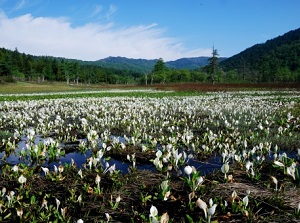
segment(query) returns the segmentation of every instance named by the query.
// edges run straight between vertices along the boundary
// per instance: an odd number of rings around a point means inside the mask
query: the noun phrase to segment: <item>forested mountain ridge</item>
[[[124,57],[109,57],[102,59],[90,63],[92,64],[100,66],[109,68],[122,69],[130,70],[141,73],[146,73],[150,72],[157,61],[157,60],[137,59],[132,59]]]
[[[147,73],[151,72],[155,64],[158,60],[159,59],[132,59],[124,57],[108,57],[94,62],[90,62],[90,64],[93,64],[98,65],[103,67],[119,69],[126,69],[142,73]],[[195,57],[191,58],[182,58],[172,61],[166,61],[165,64],[167,68],[174,69],[180,69],[191,70],[201,68],[209,64],[209,57]]]
[[[170,61],[166,62],[166,66],[170,68],[177,69],[186,69],[191,70],[201,68],[209,64],[209,57],[195,57],[191,58],[184,58],[178,59],[174,61]]]
[[[19,81],[35,81],[39,82],[50,81],[66,81],[68,85],[71,83],[75,84],[82,83],[86,84],[93,83],[118,84],[145,84],[185,82],[201,82],[206,81],[208,75],[199,69],[195,70],[177,70],[168,68],[163,61],[163,69],[156,72],[153,71],[156,63],[162,60],[161,58],[157,60],[135,59],[130,59],[122,57],[111,57],[97,61],[86,61],[48,56],[34,56],[18,52],[17,48],[13,51],[4,48],[0,48],[0,83]]]
[[[296,29],[276,38],[269,40],[262,44],[257,44],[227,59],[218,57],[217,49],[215,49],[215,56],[209,57],[182,58],[175,61],[164,62],[162,58],[156,60],[138,59],[131,59],[123,57],[110,57],[96,61],[85,61],[47,56],[35,56],[18,52],[17,48],[13,51],[8,49],[0,48],[0,83],[4,83],[12,81],[35,81],[40,82],[47,81],[66,81],[67,84],[74,83],[82,83],[86,84],[93,83],[118,84],[147,84],[189,82],[234,83],[259,83],[264,82],[275,83],[300,82],[300,29]]]
[[[13,51],[4,48],[0,48],[0,83],[5,82],[17,81],[20,80],[43,82],[44,81],[66,81],[68,84],[72,82],[79,84],[79,82],[88,84],[91,83],[97,83],[122,84],[135,83],[137,78],[141,77],[141,74],[130,70],[107,68],[95,65],[92,65],[87,62],[72,59],[60,58],[48,56],[34,56],[18,52],[17,48]]]
[[[257,44],[221,62],[220,65],[225,72],[231,71],[236,73],[234,74],[244,81],[252,79],[256,82],[289,82],[300,81],[300,28],[288,32],[283,35],[277,37],[267,41],[262,44]]]

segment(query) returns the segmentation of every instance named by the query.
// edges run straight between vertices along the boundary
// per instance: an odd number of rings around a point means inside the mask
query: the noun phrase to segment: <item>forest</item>
[[[120,70],[116,69],[84,64],[82,61],[62,58],[58,58],[47,56],[35,56],[19,53],[17,48],[13,51],[2,48],[0,50],[0,82],[29,81],[43,82],[46,81],[65,81],[69,84],[76,83],[74,84],[83,83],[87,84],[94,83],[104,83],[115,84],[119,83],[122,84],[134,82],[135,79],[141,74],[127,70]]]
[[[201,82],[206,81],[207,77],[206,73],[200,70],[182,70],[168,69],[162,59],[159,59],[155,65],[152,72],[148,73],[142,73],[134,70],[110,68],[101,66],[96,63],[62,58],[58,58],[47,56],[33,56],[18,52],[17,48],[13,51],[2,48],[0,48],[0,83],[19,81],[33,81],[37,82],[52,81],[65,81],[69,84],[77,84],[81,83],[86,84],[138,84],[188,82]]]
[[[200,68],[194,69],[180,69],[168,68],[162,58],[158,59],[150,72],[144,72],[138,69],[129,69],[125,66],[120,65],[113,67],[101,66],[97,61],[93,62],[47,56],[37,56],[20,53],[17,48],[10,50],[4,48],[0,48],[0,83],[23,81],[43,82],[46,81],[62,81],[70,84],[159,84],[191,82],[208,83],[295,83],[300,81],[300,29],[296,29],[266,42],[261,44],[257,44],[229,58],[220,60],[217,49],[212,49],[212,54],[208,64]]]
[[[291,83],[300,81],[300,27],[299,29],[293,30],[283,35],[268,41],[262,44],[257,44],[232,57],[220,62],[222,69],[231,75],[235,75],[236,77],[244,82],[252,81],[256,83],[264,82],[273,83]]]

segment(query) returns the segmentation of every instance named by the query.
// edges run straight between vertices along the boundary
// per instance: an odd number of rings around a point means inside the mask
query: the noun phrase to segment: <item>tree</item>
[[[14,68],[15,69],[21,71],[22,71],[23,65],[23,59],[21,53],[20,54],[17,48],[14,48],[16,49],[12,52],[11,57],[11,61]]]
[[[80,67],[78,62],[74,62],[73,65],[73,72],[75,76],[76,82],[76,83],[78,86],[79,78]]]
[[[1,62],[0,65],[0,76],[7,76],[7,77],[11,75],[12,73],[11,74],[11,69],[10,69],[8,64],[5,62]]]
[[[211,79],[213,84],[215,84],[215,79],[218,65],[218,61],[219,57],[218,59],[219,53],[218,55],[217,49],[213,48],[215,47],[213,45],[212,56],[209,60],[210,62],[208,66],[209,66],[209,72],[211,75]]]
[[[153,80],[155,80],[155,82],[165,82],[166,78],[166,76],[165,72],[167,69],[164,62],[162,58],[159,58],[159,59],[154,66],[153,70],[151,74],[151,84],[153,84]]]

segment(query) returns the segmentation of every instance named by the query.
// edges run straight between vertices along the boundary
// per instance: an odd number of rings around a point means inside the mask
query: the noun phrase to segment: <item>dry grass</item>
[[[180,83],[176,84],[156,85],[153,85],[157,88],[155,89],[164,90],[185,91],[196,91],[205,92],[210,91],[208,92],[217,91],[227,91],[248,90],[264,90],[280,89],[278,90],[291,89],[300,90],[300,83],[290,84],[270,84],[264,83],[260,84],[240,83],[241,84],[229,83],[222,83],[218,84],[204,83]]]
[[[248,90],[264,90],[279,89],[283,90],[288,89],[300,90],[300,83],[294,84],[249,84],[245,83],[241,84],[221,84],[201,83],[183,83],[171,84],[143,85],[126,85],[92,84],[88,85],[84,84],[78,84],[80,85],[73,84],[67,85],[66,82],[46,82],[42,83],[30,82],[19,82],[17,83],[12,83],[0,85],[0,94],[25,93],[57,92],[59,92],[89,90],[114,89],[153,89],[162,90],[185,91],[205,92],[210,91],[225,91]]]
[[[46,82],[42,83],[28,82],[20,82],[16,83],[12,83],[0,85],[0,94],[4,94],[25,93],[32,93],[53,92],[61,92],[91,90],[112,89],[120,89],[120,88],[124,89],[137,88],[137,86],[133,85],[92,85],[78,84],[80,85],[72,84],[68,85],[64,82]]]

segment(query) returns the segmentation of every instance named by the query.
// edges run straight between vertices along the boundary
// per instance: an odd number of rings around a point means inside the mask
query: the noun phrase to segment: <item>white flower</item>
[[[232,202],[234,202],[237,197],[237,194],[235,190],[234,190],[231,196],[232,198]]]
[[[83,178],[82,170],[81,169],[78,171],[78,175],[82,178]]]
[[[115,170],[116,168],[114,163],[112,166],[110,166],[108,170],[111,175]]]
[[[77,220],[77,223],[83,223],[85,222],[81,219]]]
[[[158,211],[156,207],[152,205],[150,209],[150,213],[149,217],[151,217],[155,219],[156,219],[157,214],[158,216]]]
[[[293,163],[292,164],[290,167],[287,167],[287,174],[293,177],[294,181],[295,179],[295,172],[296,170],[295,165],[297,164]]]
[[[38,154],[38,146],[36,145],[34,145],[34,149],[33,149],[36,154]]]
[[[18,172],[19,168],[18,165],[14,165],[12,169],[14,172]]]
[[[98,186],[100,184],[101,178],[97,173],[97,175],[95,179],[95,182]]]
[[[167,212],[166,212],[161,216],[160,223],[168,223],[169,219],[169,216]]]
[[[190,167],[189,165],[185,167],[184,169],[185,175],[186,173],[189,177],[190,175],[191,174],[193,170],[191,166]]]
[[[226,174],[227,174],[229,170],[229,166],[228,162],[227,162],[223,164],[221,168],[222,173],[224,173],[224,177],[226,180]]]
[[[249,171],[252,166],[253,168],[253,163],[249,161],[247,161],[245,166],[246,168],[246,172],[248,172]]]
[[[274,161],[274,164],[278,166],[282,167],[286,166],[284,164],[278,161]]]
[[[249,206],[248,205],[249,199],[247,194],[243,199],[244,200],[242,200],[245,207]]]
[[[212,216],[215,212],[217,205],[218,204],[213,204],[212,207],[210,207],[207,211],[207,213],[208,217]]]
[[[61,174],[64,170],[64,168],[61,164],[58,168],[58,170]]]
[[[157,168],[161,169],[162,167],[163,169],[163,164],[161,160],[160,161],[158,157],[154,159],[153,163],[156,167]]]
[[[197,190],[198,186],[202,184],[204,180],[202,176],[201,176],[197,178],[197,183],[195,187],[195,190]]]
[[[77,199],[77,202],[80,203],[82,202],[82,195],[80,194]]]
[[[49,169],[45,167],[41,167],[43,172],[44,172],[45,176],[49,173]]]
[[[196,205],[204,211],[205,217],[206,219],[207,217],[207,205],[202,199],[198,198],[196,202]]]
[[[58,171],[58,169],[56,165],[54,165],[54,172],[57,173]]]
[[[41,209],[44,207],[48,210],[47,200],[45,199],[43,199]]]
[[[65,216],[67,211],[67,207],[63,208],[61,208],[61,214],[63,217],[64,220],[65,218]]]
[[[56,199],[56,209],[58,210],[60,204],[60,200],[56,198],[55,201]]]
[[[71,158],[71,165],[74,167],[76,167],[76,164],[73,158]]]
[[[159,149],[156,153],[156,157],[159,158],[162,156],[162,153]]]
[[[0,194],[3,196],[4,196],[7,190],[5,187],[3,187]]]
[[[105,213],[106,219],[107,217],[107,222],[109,222],[111,218],[111,216],[107,213]]]
[[[198,198],[196,202],[196,205],[202,209],[203,209],[205,216],[206,220],[207,218],[209,223],[211,218],[211,217],[215,212],[217,205],[218,204],[213,204],[213,200],[211,199],[209,200],[209,204],[210,208],[208,208],[207,204],[205,203],[207,202],[205,202],[199,198]]]
[[[26,183],[27,179],[22,175],[18,178],[19,183],[23,184]]]
[[[116,199],[116,203],[119,203],[121,199],[120,194]]]
[[[164,199],[165,201],[168,200],[168,199],[170,195],[170,191],[167,191],[164,196]]]
[[[15,209],[17,210],[17,215],[21,218],[23,214],[23,210],[20,208]]]
[[[166,191],[168,188],[169,187],[168,180],[166,180],[162,182],[160,186],[162,190],[162,191]]]
[[[278,184],[278,180],[273,176],[271,176],[271,180],[272,178],[274,185],[275,183],[275,190],[277,191]]]

